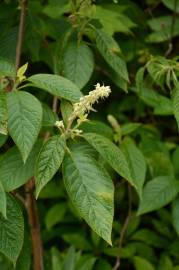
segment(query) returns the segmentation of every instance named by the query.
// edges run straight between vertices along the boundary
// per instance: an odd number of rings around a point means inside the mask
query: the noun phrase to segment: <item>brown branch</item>
[[[174,32],[174,29],[176,21],[176,14],[177,4],[177,0],[174,0],[174,9],[171,25],[170,38],[167,51],[166,50],[165,57],[168,57],[172,51],[173,49],[173,44],[172,40]]]
[[[44,269],[43,264],[43,252],[41,238],[40,229],[40,225],[38,215],[37,206],[36,201],[34,195],[34,187],[35,183],[34,178],[34,177],[28,181],[25,185],[25,205],[27,212],[31,235],[32,247],[34,270],[42,270]],[[16,71],[17,71],[20,65],[20,61],[21,57],[25,25],[25,21],[28,1],[26,0],[21,0],[20,3],[21,10],[20,17],[19,28],[17,45],[16,50],[16,61],[15,65],[16,67]]]
[[[113,270],[118,270],[121,264],[121,255],[120,253],[122,248],[125,235],[127,228],[131,218],[132,204],[132,193],[130,184],[128,184],[128,212],[122,228],[121,231],[119,241],[119,254],[116,260],[115,267],[114,265]]]
[[[21,0],[20,3],[21,12],[20,15],[20,19],[19,26],[18,37],[16,49],[16,60],[15,64],[16,70],[17,71],[20,65],[20,61],[22,49],[23,40],[24,36],[25,22],[26,13],[27,7],[27,0]]]
[[[35,270],[43,270],[43,252],[41,239],[40,230],[40,226],[38,214],[36,201],[34,197],[34,177],[32,177],[25,186],[26,198],[26,206],[31,235],[32,242],[33,260],[34,267],[32,268]]]

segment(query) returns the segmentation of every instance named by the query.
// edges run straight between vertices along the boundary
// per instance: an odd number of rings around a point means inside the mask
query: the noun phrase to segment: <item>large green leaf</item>
[[[111,235],[113,216],[113,196],[114,190],[112,182],[109,176],[97,163],[94,159],[90,156],[81,148],[74,145],[66,155],[64,160],[63,167],[63,172],[64,182],[68,193],[73,203],[78,210],[80,214],[97,234],[98,234],[106,241],[111,244]]]
[[[22,248],[24,235],[24,227],[23,216],[20,208],[18,204],[15,199],[11,196],[7,195],[7,219],[0,215],[0,240],[1,238],[0,245],[0,252],[1,252],[10,259],[13,262],[14,266],[16,262]]]
[[[172,222],[175,229],[178,235],[179,235],[179,196],[177,196],[177,198],[173,201],[172,206]]]
[[[29,93],[25,92],[19,92],[15,91],[8,94],[7,98],[8,110],[8,129],[11,136],[21,153],[24,162],[26,161],[39,133],[41,127],[42,115],[42,108],[40,103],[34,96]]]
[[[1,157],[0,164],[0,178],[5,190],[8,191],[12,191],[17,188],[21,186],[29,180],[34,174],[34,170],[35,162],[41,146],[41,142],[38,141],[34,146],[25,164],[24,163],[20,154],[16,146],[15,146],[11,148]]]
[[[142,214],[156,210],[166,205],[174,199],[177,194],[179,190],[179,182],[172,177],[174,176],[160,176],[148,182],[144,188],[142,196],[142,199],[139,206],[138,213],[138,214]]]
[[[0,180],[0,213],[2,213],[2,214],[6,219],[6,194],[3,186]]]
[[[2,92],[0,92],[0,134],[7,135],[8,131],[7,130],[7,121],[8,117],[7,106],[6,93]]]
[[[70,101],[75,102],[79,101],[79,100],[82,95],[79,89],[74,83],[67,79],[63,77],[57,75],[47,74],[37,74],[28,78],[28,79],[32,84],[32,86],[42,89],[48,92],[57,97],[66,99]]]
[[[88,142],[90,144],[97,150],[104,159],[105,161],[109,163],[109,164],[116,172],[127,180],[133,185],[135,186],[135,184],[131,176],[128,164],[126,159],[122,151],[108,139],[98,134],[92,133],[84,133],[83,136]]]
[[[123,80],[127,81],[129,80],[128,75],[126,64],[125,61],[115,52],[119,52],[120,50],[117,44],[113,38],[106,33],[101,30],[96,30],[96,41],[97,47],[99,51],[105,60],[109,65]]]
[[[74,82],[80,89],[84,87],[85,85],[89,80],[92,74],[94,67],[94,63],[93,54],[89,47],[87,45],[83,44],[78,45],[77,42],[71,42],[67,47],[65,50],[64,57],[63,62],[64,60],[64,76]]]
[[[63,160],[63,159],[65,152],[65,140],[60,135],[56,135],[52,137],[43,145],[43,146],[39,154],[36,165],[35,172],[36,193],[37,198],[41,190],[52,178],[59,168]]]
[[[142,188],[145,180],[146,170],[146,163],[144,157],[142,153],[137,147],[132,140],[128,139],[124,140],[121,146],[121,150],[122,150],[124,154],[128,164],[132,178],[134,182],[135,186],[140,198],[141,198],[142,194]]]

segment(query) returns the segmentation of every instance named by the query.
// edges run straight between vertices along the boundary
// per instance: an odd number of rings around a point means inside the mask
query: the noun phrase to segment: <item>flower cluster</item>
[[[74,110],[69,120],[72,119],[79,118],[83,119],[83,122],[86,119],[89,112],[89,111],[94,110],[92,107],[95,102],[99,102],[97,101],[101,98],[102,99],[108,97],[111,92],[111,90],[109,86],[104,86],[103,84],[101,87],[99,83],[98,83],[93,91],[90,91],[88,95],[81,97],[79,102],[74,104],[74,106],[73,104]]]

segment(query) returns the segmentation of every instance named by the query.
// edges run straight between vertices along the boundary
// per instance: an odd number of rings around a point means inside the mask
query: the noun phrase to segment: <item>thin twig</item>
[[[52,109],[54,113],[56,113],[58,108],[58,98],[55,96],[54,95],[53,102]]]
[[[172,51],[173,49],[173,44],[172,40],[174,32],[174,29],[176,21],[176,14],[177,4],[177,0],[174,0],[174,8],[172,20],[171,25],[170,38],[167,51],[166,50],[165,57],[168,57]]]
[[[131,187],[129,183],[128,185],[128,212],[122,228],[121,231],[119,241],[119,254],[116,260],[115,267],[114,265],[113,270],[115,270],[119,269],[119,268],[121,264],[121,255],[120,253],[122,248],[125,235],[127,228],[131,218],[132,206],[132,196]]]
[[[32,242],[33,262],[34,266],[33,269],[36,270],[43,270],[43,252],[41,239],[40,230],[40,224],[38,214],[36,201],[34,197],[34,181],[35,181],[33,176],[27,183],[25,186],[26,198],[26,206],[31,235]]]
[[[26,13],[27,7],[27,0],[21,0],[20,3],[21,12],[20,15],[20,20],[19,24],[18,39],[16,49],[16,64],[15,62],[16,71],[17,71],[20,65],[20,61],[22,49],[23,40],[24,36],[25,22]]]

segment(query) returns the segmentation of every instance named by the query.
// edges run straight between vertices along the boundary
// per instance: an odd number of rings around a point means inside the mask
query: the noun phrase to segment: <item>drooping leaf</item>
[[[121,149],[123,152],[127,161],[130,171],[130,173],[134,182],[135,186],[140,198],[141,198],[142,194],[142,190],[145,179],[146,172],[147,166],[146,168],[146,163],[144,157],[142,153],[133,142],[133,141],[129,139],[125,139],[127,140],[124,140],[121,146]]]
[[[38,141],[34,146],[25,164],[24,163],[20,154],[16,146],[15,146],[11,148],[1,157],[0,164],[0,178],[5,190],[9,192],[21,186],[29,180],[34,174],[35,161],[36,161],[38,153],[39,153],[41,145],[41,141]]]
[[[16,262],[22,248],[24,235],[24,223],[22,213],[20,208],[18,204],[14,198],[8,194],[7,199],[7,219],[0,215],[0,240],[1,238],[0,245],[0,252],[1,252],[10,259],[13,262],[14,266]]]
[[[7,106],[6,93],[2,92],[0,92],[0,134],[7,135],[8,131],[7,130],[7,121],[8,117]]]
[[[166,205],[173,200],[176,196],[179,190],[179,182],[172,177],[174,176],[160,176],[148,182],[144,188],[142,196],[142,199],[140,203],[138,211],[138,215],[139,215],[156,210]]]
[[[74,82],[79,88],[80,89],[82,89],[89,80],[92,74],[94,67],[94,63],[93,54],[89,47],[85,44],[82,44],[78,45],[77,42],[71,42],[67,47],[65,50],[63,61],[64,61],[64,76]]]
[[[127,180],[133,185],[136,185],[131,177],[131,176],[128,164],[126,159],[124,155],[121,150],[108,139],[98,134],[92,133],[84,133],[83,136],[88,142],[90,144],[97,150],[104,159],[116,172]]]
[[[101,30],[96,30],[96,41],[97,47],[102,56],[109,65],[123,80],[127,81],[129,80],[128,75],[126,64],[125,61],[115,52],[119,52],[120,49],[114,39],[106,33]]]
[[[35,172],[36,193],[37,198],[41,190],[52,178],[59,168],[63,160],[63,159],[65,152],[65,140],[60,135],[56,135],[52,137],[43,145],[43,146],[39,154],[36,165]]]
[[[15,91],[8,94],[7,98],[8,112],[8,130],[12,138],[19,149],[21,153],[24,162],[26,161],[39,133],[41,127],[42,115],[42,108],[40,103],[34,96],[29,93],[25,92],[19,92]]]
[[[173,201],[172,206],[172,222],[175,229],[178,235],[179,235],[179,198],[177,195],[177,198]]]
[[[6,218],[6,194],[3,186],[1,180],[0,182],[0,213],[4,216],[2,217]]]
[[[95,160],[80,148],[75,146],[69,150],[71,152],[66,154],[63,165],[63,172],[64,182],[68,193],[73,203],[78,210],[80,214],[97,234],[98,234],[106,241],[111,244],[111,233],[113,217],[113,194],[114,190],[112,182],[109,176],[102,168],[98,166]]]
[[[78,87],[73,83],[69,80],[63,77],[57,75],[47,74],[37,74],[28,78],[28,79],[32,84],[32,86],[42,89],[57,97],[66,99],[70,101],[75,102],[79,101],[79,100],[82,95]]]

